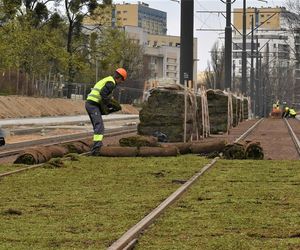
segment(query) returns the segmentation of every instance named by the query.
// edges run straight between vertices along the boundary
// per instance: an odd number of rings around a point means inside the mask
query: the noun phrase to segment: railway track
[[[250,141],[259,142],[264,150],[265,159],[272,160],[296,160],[300,159],[300,145],[299,141],[298,136],[300,136],[300,131],[296,131],[296,124],[300,124],[298,120],[288,119],[261,119],[255,128],[251,132],[247,133],[247,132],[241,137],[235,140],[241,142],[246,141]],[[289,124],[292,123],[292,125]]]
[[[210,163],[206,165],[198,172],[159,205],[145,217],[125,233],[107,249],[110,250],[117,250],[132,249],[137,242],[140,234],[146,230],[149,225],[153,223],[156,218],[161,214],[172,204],[181,197],[188,188],[217,162],[219,158],[218,157],[213,159]],[[263,124],[271,121],[263,118],[256,122],[242,134],[233,140],[235,143],[240,142],[247,140],[251,138],[257,138],[257,136],[261,135],[261,131],[266,124]],[[286,125],[290,137],[286,139],[294,142],[295,149],[298,153],[298,160],[300,156],[300,144],[296,134],[293,129],[292,126],[296,126],[295,125],[295,121],[293,121],[294,124],[291,126],[288,120],[287,119],[281,120],[272,120],[278,123],[282,128],[282,125]],[[296,133],[300,134],[300,130]]]
[[[260,140],[261,143],[272,144],[270,140],[274,140],[282,144],[277,147],[285,146],[285,143],[289,143],[289,148],[294,147],[294,150],[297,154],[297,160],[300,156],[300,144],[297,136],[300,132],[295,129],[298,121],[279,120],[261,119],[252,124],[248,129],[238,136],[235,137],[234,142],[240,142],[250,140],[258,140],[259,138],[265,140],[265,142]],[[145,217],[131,228],[109,247],[109,250],[129,249],[135,245],[139,236],[161,213],[183,195],[193,184],[197,180],[217,162],[219,158],[215,158],[210,163],[206,165],[193,176]],[[17,170],[10,173],[5,173],[0,175],[1,177],[20,172],[20,170]],[[281,129],[280,134],[277,130],[277,137],[273,134],[277,129]],[[22,171],[38,167],[39,166],[34,166],[26,168]],[[120,131],[114,133],[125,133]],[[290,146],[292,142],[295,146]],[[266,135],[270,132],[269,136]]]
[[[35,140],[16,143],[4,146],[0,151],[0,159],[6,157],[13,156],[18,154],[23,150],[30,147],[43,146],[57,145],[59,144],[71,142],[83,139],[90,138],[93,134],[93,132],[83,132],[85,133],[70,134],[61,136],[57,136]],[[131,128],[125,127],[119,128],[107,129],[105,133],[105,137],[109,137],[118,135],[122,134],[126,134],[134,132],[137,130],[136,126],[132,126]]]
[[[298,125],[299,125],[297,121],[292,119],[293,120],[284,119],[285,123],[289,130],[289,132],[295,145],[297,151],[300,157],[300,142],[298,138],[299,134],[300,136],[300,130],[295,126]]]
[[[47,146],[76,141],[82,139],[90,138],[93,133],[89,132],[90,133],[83,133],[70,140],[69,135],[63,137],[49,138],[49,140],[45,139],[41,141],[36,142],[34,141],[30,141],[29,144],[31,147],[36,146]],[[109,138],[127,134],[136,133],[136,127],[132,127],[134,128],[123,128],[107,130],[105,134],[105,138]],[[21,142],[21,147],[17,147],[17,144],[15,149],[13,150],[4,151],[0,152],[0,159],[3,160],[3,158],[9,158],[13,162],[18,154],[20,153],[20,151],[24,150],[24,146]],[[43,165],[44,164],[37,164],[39,165],[30,166],[22,168],[16,170],[3,173],[0,174],[0,178],[3,177],[33,169],[37,168]]]

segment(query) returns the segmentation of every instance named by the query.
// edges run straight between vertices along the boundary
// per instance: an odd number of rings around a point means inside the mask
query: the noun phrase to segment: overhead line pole
[[[252,110],[255,110],[254,93],[254,32],[253,32],[251,34],[251,62],[250,79],[250,90],[251,104]],[[251,24],[252,32],[254,28],[254,18],[252,15],[252,22]],[[258,47],[257,43],[256,46]]]
[[[232,81],[232,36],[231,17],[231,0],[226,0],[226,18],[225,37],[225,89],[231,89]]]
[[[242,75],[241,90],[242,94],[246,94],[247,90],[247,60],[246,43],[246,35],[247,37],[246,30],[246,0],[243,0],[243,42],[242,59]]]
[[[185,81],[193,81],[193,68],[194,64],[193,51],[193,42],[194,20],[194,0],[181,0],[181,26],[180,59],[180,84],[184,84]]]

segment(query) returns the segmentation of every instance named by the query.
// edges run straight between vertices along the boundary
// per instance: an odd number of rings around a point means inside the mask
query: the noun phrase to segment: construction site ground
[[[54,98],[39,98],[19,96],[0,96],[0,126],[4,129],[6,137],[6,141],[8,144],[44,138],[61,135],[74,134],[91,131],[92,129],[90,122],[85,109],[85,102],[82,100],[74,100]],[[105,123],[110,127],[115,126],[120,126],[121,122],[105,122],[108,120],[122,117],[122,115],[137,115],[139,110],[131,105],[123,104],[121,111],[109,116],[104,116]],[[121,124],[126,125],[126,121]],[[64,124],[70,124],[68,125],[61,126]]]
[[[75,100],[56,98],[40,98],[20,96],[0,96],[0,119],[18,118],[33,117],[63,116],[80,115],[86,115],[85,102],[82,100]],[[122,111],[119,113],[128,114],[138,114],[138,110],[131,105],[122,105]]]
[[[91,125],[84,107],[84,101],[80,100],[55,99],[41,98],[35,98],[15,96],[4,97],[0,95],[0,115],[1,121],[7,121],[13,118],[30,117],[41,120],[39,125],[29,124],[25,126],[11,126],[6,129],[6,139],[7,143],[15,143],[24,141],[33,140],[60,135],[73,134],[90,131],[92,130]],[[279,119],[268,119],[262,123],[263,127],[250,136],[247,140],[261,143],[265,153],[265,159],[274,160],[288,160],[299,159],[290,137],[284,125],[283,120]],[[206,140],[212,140],[215,138],[222,138],[230,143],[239,135],[248,128],[252,126],[257,121],[255,119],[242,122],[236,127],[231,129],[228,134],[226,133],[219,135],[213,135]],[[46,125],[47,121],[52,118],[46,117],[58,117],[67,115],[81,118],[72,125],[64,126],[62,124],[54,126]],[[119,114],[138,114],[138,109],[130,105],[123,105],[123,111]],[[115,125],[105,121],[106,127]],[[14,132],[20,130],[27,131],[26,133]],[[106,143],[110,144],[112,142],[109,138]],[[62,119],[67,122],[67,117]],[[135,122],[138,123],[138,117]],[[106,120],[109,116],[105,116]],[[42,125],[44,121],[45,125]],[[113,143],[116,143],[115,139]]]

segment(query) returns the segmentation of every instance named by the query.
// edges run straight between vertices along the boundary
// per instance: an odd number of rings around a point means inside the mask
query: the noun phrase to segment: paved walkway
[[[90,121],[88,115],[80,115],[76,116],[71,116],[49,117],[29,118],[7,119],[0,119],[0,127],[14,126],[29,125],[42,125],[57,124],[61,124],[82,122],[86,122]],[[113,121],[138,118],[139,117],[138,115],[118,114],[112,114],[110,115],[104,115],[103,118],[104,121]]]

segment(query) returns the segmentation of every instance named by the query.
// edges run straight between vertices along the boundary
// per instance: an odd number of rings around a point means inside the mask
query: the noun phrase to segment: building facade
[[[128,36],[138,44],[142,46],[144,50],[144,74],[145,80],[158,81],[156,82],[179,83],[180,65],[180,37],[176,36],[166,35],[167,31],[167,16],[166,12],[150,8],[149,5],[143,2],[139,2],[136,4],[132,4],[126,3],[113,5],[113,7],[101,9],[98,9],[93,16],[84,19],[84,26],[87,34],[91,33],[91,30],[95,31],[97,26],[103,27],[108,26],[117,27],[124,30]],[[197,77],[197,65],[196,61],[197,55],[197,39],[194,37],[194,74],[193,78],[196,83]]]
[[[127,26],[134,26],[139,27],[149,34],[163,35],[167,35],[167,13],[156,9],[150,8],[148,4],[143,2],[139,2],[136,4],[131,4],[127,3],[121,4],[115,4],[115,11],[116,21],[117,25],[122,27]]]
[[[284,7],[278,7],[274,8],[248,8],[246,12],[246,23],[247,37],[246,41],[247,59],[247,76],[250,80],[251,70],[251,56],[253,57],[253,68],[259,70],[263,65],[267,65],[268,69],[269,77],[271,84],[270,93],[265,93],[270,95],[272,100],[279,99],[287,99],[287,96],[292,95],[287,90],[297,90],[298,84],[296,80],[298,69],[295,51],[297,47],[299,33],[291,30],[290,25],[291,17],[295,18],[295,14],[288,12]],[[243,45],[242,34],[242,29],[243,9],[234,9],[234,25],[237,30],[233,34],[233,81],[239,86],[242,74],[242,51]],[[294,72],[294,81],[290,82],[290,79],[279,79],[277,75],[273,77],[272,72],[288,72],[291,68]],[[299,94],[294,92],[292,97],[290,97],[290,105],[296,104],[300,99],[300,84],[299,87]],[[254,53],[251,55],[251,48],[252,16],[254,21],[254,41],[253,43]],[[256,72],[253,77],[256,81],[258,77]],[[248,94],[251,88],[248,83]]]

